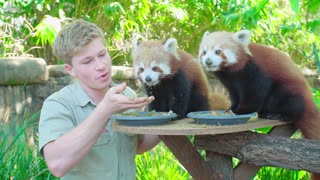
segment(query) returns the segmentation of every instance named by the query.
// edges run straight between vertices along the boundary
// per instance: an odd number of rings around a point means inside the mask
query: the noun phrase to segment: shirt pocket
[[[94,146],[99,146],[110,143],[111,139],[111,134],[109,133],[102,133],[98,139]]]

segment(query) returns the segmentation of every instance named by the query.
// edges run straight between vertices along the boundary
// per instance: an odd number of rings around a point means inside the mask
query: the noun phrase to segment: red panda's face
[[[142,61],[135,61],[134,66],[134,72],[137,77],[144,83],[149,86],[153,86],[158,84],[160,81],[161,77],[165,77],[165,76],[170,74],[170,68],[168,64],[162,63],[156,61],[152,61],[149,63]]]
[[[134,74],[144,83],[148,86],[153,86],[159,84],[162,78],[164,78],[171,74],[170,62],[173,56],[172,52],[167,50],[173,50],[170,48],[175,48],[175,46],[175,44],[167,44],[167,43],[163,45],[160,41],[147,41],[133,44],[133,48],[131,56],[133,60],[133,64]]]
[[[232,34],[224,32],[214,32],[216,33],[205,34],[200,45],[199,54],[199,58],[200,62],[206,71],[218,71],[224,68],[232,65],[237,63],[237,57],[238,49],[237,45],[231,38]]]
[[[215,32],[211,33],[207,32],[204,35],[200,44],[199,54],[199,58],[200,62],[206,71],[218,71],[228,69],[234,71],[241,68],[248,60],[247,56],[252,56],[249,48],[251,32],[248,30],[242,30],[235,33],[225,32]]]

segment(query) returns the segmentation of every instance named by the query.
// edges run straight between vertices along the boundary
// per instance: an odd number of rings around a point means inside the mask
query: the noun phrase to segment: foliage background
[[[106,41],[115,65],[131,65],[130,55],[131,43],[131,38],[136,32],[150,39],[160,39],[164,40],[170,37],[177,38],[180,48],[185,50],[196,56],[201,38],[204,32],[221,30],[228,31],[237,31],[241,29],[250,29],[253,35],[252,41],[276,47],[289,53],[297,64],[311,68],[317,68],[317,60],[315,55],[319,53],[320,35],[320,1],[316,0],[259,0],[255,1],[247,0],[197,0],[193,1],[181,0],[177,1],[169,0],[125,0],[119,1],[99,0],[0,0],[0,4],[3,8],[0,12],[0,53],[1,57],[10,56],[34,56],[44,58],[48,64],[62,63],[53,57],[51,47],[54,37],[61,27],[72,20],[81,18],[95,23],[101,27],[106,34]]]
[[[0,57],[19,56],[31,56],[44,58],[48,64],[57,64],[62,63],[53,56],[51,46],[55,36],[63,25],[75,19],[81,18],[95,23],[102,28],[106,35],[106,42],[115,65],[131,66],[130,54],[132,34],[139,33],[150,39],[165,39],[171,37],[177,38],[180,48],[185,50],[196,56],[201,38],[204,32],[221,30],[228,31],[237,31],[241,29],[250,29],[253,35],[252,41],[276,47],[287,52],[298,65],[314,69],[319,68],[320,24],[320,0],[259,0],[255,1],[245,0],[196,0],[192,1],[184,0],[175,1],[171,0],[124,0],[120,1],[100,0],[0,0],[0,41]],[[37,149],[36,121],[38,114],[33,115],[26,115],[19,126],[1,126],[0,135],[5,138],[0,142],[0,179],[55,179],[49,172]],[[162,143],[156,149],[136,158],[138,179],[160,179],[159,174],[164,179],[192,179]],[[288,171],[283,169],[266,167],[261,169],[254,179],[309,179],[308,173],[301,171]],[[315,91],[315,100],[320,104],[319,91]]]

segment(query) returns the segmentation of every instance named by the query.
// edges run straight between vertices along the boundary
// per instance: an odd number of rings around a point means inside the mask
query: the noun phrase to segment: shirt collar
[[[90,99],[90,98],[83,88],[81,86],[79,82],[77,81],[79,80],[75,80],[74,82],[74,86],[75,90],[74,92],[76,97],[77,97],[78,101],[78,105],[80,106],[84,106],[88,104],[89,102],[94,105],[96,106],[96,103]]]
[[[84,106],[88,104],[89,102],[94,105],[96,106],[96,103],[93,101],[91,99],[85,91],[81,86],[79,82],[77,81],[79,80],[74,80],[74,85],[75,91],[74,91],[76,96],[78,100],[78,105],[80,106]],[[111,85],[109,86],[114,87],[118,85],[115,82],[111,81]]]

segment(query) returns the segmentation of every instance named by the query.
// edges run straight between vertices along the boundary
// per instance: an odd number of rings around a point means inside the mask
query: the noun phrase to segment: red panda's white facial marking
[[[175,67],[171,67],[173,60],[179,60],[179,56],[177,52],[177,40],[174,38],[170,38],[164,43],[160,41],[156,40],[148,40],[138,41],[142,38],[137,38],[132,41],[133,49],[131,55],[133,61],[134,73],[142,82],[149,86],[153,86],[161,83],[161,80],[171,75],[174,68]]]
[[[158,84],[161,80],[161,78],[166,76],[169,75],[170,75],[171,70],[169,65],[164,63],[159,63],[155,61],[153,61],[149,64],[151,65],[144,64],[143,62],[137,63],[134,64],[134,69],[135,75],[137,75],[140,80],[144,83],[149,86],[153,86]]]
[[[199,58],[200,62],[206,71],[218,71],[229,66],[231,66],[237,63],[238,62],[237,57],[238,48],[237,46],[238,42],[232,42],[235,40],[229,40],[233,37],[231,33],[223,32],[218,32],[210,33],[206,32],[203,37],[200,45],[199,54]]]
[[[233,51],[230,49],[225,49],[224,52],[225,57],[226,55],[226,60],[227,64],[231,65],[237,63],[237,56],[234,51]]]
[[[220,49],[218,48],[212,50],[208,48],[205,47],[202,51],[202,54],[200,56],[200,61],[202,65],[206,71],[215,71],[219,70],[219,67],[224,60],[222,56],[221,58],[221,53],[222,53]]]
[[[232,50],[228,49],[224,49],[217,45],[217,46],[210,48],[204,48],[204,50],[203,50],[201,55],[200,53],[199,59],[202,65],[206,71],[217,71],[221,70],[221,69],[231,65],[237,63],[237,56]]]

